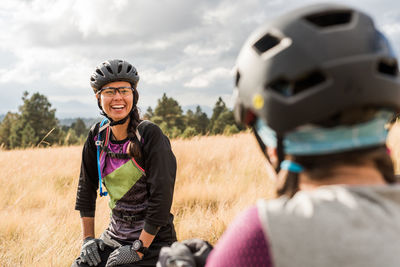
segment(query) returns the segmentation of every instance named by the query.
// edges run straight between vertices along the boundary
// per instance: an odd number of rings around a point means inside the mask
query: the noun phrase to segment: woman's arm
[[[88,237],[95,237],[95,233],[94,228],[95,222],[94,217],[81,217],[82,232],[83,236],[83,240],[87,238]]]
[[[94,132],[97,127],[93,127],[90,131],[87,139],[84,145],[82,152],[82,158],[80,174],[77,192],[75,209],[80,211],[80,213],[82,220],[82,227],[84,238],[87,232],[92,228],[93,233],[89,232],[94,236],[94,225],[95,207],[97,195],[98,183],[97,164],[96,147],[94,143],[94,138],[95,134]],[[93,220],[93,225],[91,225],[90,220]]]
[[[240,214],[227,229],[207,259],[206,267],[216,266],[221,267],[227,266],[231,267],[240,266],[259,266],[272,267],[273,265],[268,242],[266,239],[256,207],[251,207],[251,208]]]
[[[153,124],[149,124],[145,129],[143,136],[144,143],[143,152],[146,174],[146,179],[149,196],[144,228],[145,234],[156,235],[159,228],[167,224],[170,219],[170,210],[172,203],[176,173],[176,160],[171,148],[170,142],[157,125]]]

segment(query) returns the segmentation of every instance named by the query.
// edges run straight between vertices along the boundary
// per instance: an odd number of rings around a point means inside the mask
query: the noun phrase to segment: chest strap
[[[104,153],[102,147],[107,147],[108,145],[110,134],[110,130],[109,123],[108,119],[103,119],[100,125],[99,131],[97,137],[97,141],[95,142],[97,149],[97,163],[98,171],[99,183],[100,197],[109,195],[107,194],[109,193],[105,191],[103,192],[102,184],[103,186],[102,180],[101,169],[100,160]],[[101,134],[104,129],[106,129],[105,139],[104,142],[101,138]]]

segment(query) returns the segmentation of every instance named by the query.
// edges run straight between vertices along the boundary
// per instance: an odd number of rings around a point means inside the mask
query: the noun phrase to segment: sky
[[[25,90],[31,94],[38,92],[46,96],[56,110],[56,117],[61,118],[89,118],[99,116],[99,111],[89,81],[90,76],[97,65],[106,60],[115,58],[127,60],[137,68],[140,76],[138,87],[140,97],[138,105],[144,114],[148,106],[154,108],[164,93],[177,100],[184,109],[202,106],[204,110],[211,110],[220,95],[230,108],[232,104],[233,75],[232,70],[241,47],[251,32],[263,23],[293,9],[312,3],[319,3],[314,0],[202,0],[160,0],[156,1],[140,0],[15,0],[3,1],[0,7],[0,114],[17,111],[22,102],[21,97]],[[398,56],[400,52],[400,2],[393,0],[353,0],[341,1],[337,0],[329,2],[349,5],[357,8],[371,15],[379,29],[384,32],[392,43],[394,50]]]

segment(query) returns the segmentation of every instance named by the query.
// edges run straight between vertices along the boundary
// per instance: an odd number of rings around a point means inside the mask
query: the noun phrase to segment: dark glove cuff
[[[80,212],[80,216],[83,217],[94,217],[95,215],[95,210],[91,211],[81,210]]]
[[[84,245],[87,241],[94,239],[94,237],[89,237],[91,236],[87,237],[83,240]]]

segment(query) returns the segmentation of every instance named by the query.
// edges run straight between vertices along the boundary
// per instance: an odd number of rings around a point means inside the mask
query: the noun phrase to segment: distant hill
[[[98,117],[99,118],[81,118],[84,122],[87,128],[91,127],[91,126],[97,122],[101,121],[102,118]],[[59,119],[60,125],[63,126],[70,126],[79,118],[65,118],[63,119]]]
[[[4,118],[6,116],[3,114],[1,114],[0,117],[0,121],[1,123]]]

